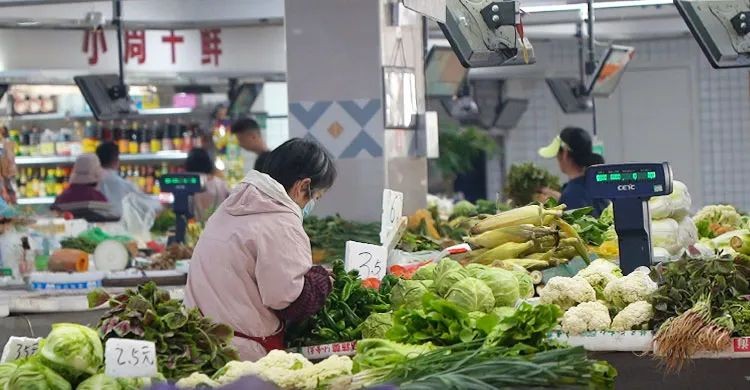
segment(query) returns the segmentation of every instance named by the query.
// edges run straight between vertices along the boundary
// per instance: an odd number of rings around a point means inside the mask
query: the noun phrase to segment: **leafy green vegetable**
[[[197,308],[187,310],[180,301],[170,299],[169,292],[157,288],[155,283],[150,282],[140,286],[135,290],[128,290],[123,294],[112,297],[102,290],[97,290],[89,294],[89,307],[96,307],[105,302],[109,302],[109,309],[100,320],[98,327],[100,337],[104,340],[114,337],[146,340],[155,342],[159,371],[169,379],[178,379],[196,371],[212,374],[227,362],[240,358],[231,344],[233,329],[227,325],[216,323],[202,315]]]
[[[286,333],[288,343],[292,346],[316,345],[335,342],[356,340],[361,338],[361,329],[360,324],[373,313],[388,312],[391,307],[387,294],[393,286],[392,282],[382,283],[380,290],[363,287],[357,271],[345,272],[343,261],[337,259],[333,264],[332,274],[334,279],[333,290],[329,296],[324,307],[315,315],[308,319],[290,326]]]
[[[533,280],[529,272],[520,270],[516,271],[512,271],[515,277],[518,284],[519,290],[519,298],[525,299],[533,297],[535,292],[534,287]]]
[[[434,272],[437,265],[436,263],[430,263],[423,266],[417,269],[417,270],[412,277],[412,280],[434,280]]]
[[[320,218],[313,216],[308,217],[304,219],[303,223],[305,231],[310,238],[311,245],[313,249],[325,250],[327,257],[322,261],[329,262],[343,258],[347,240],[378,245],[380,242],[380,223],[362,223],[345,220],[338,215],[324,218]]]
[[[176,223],[176,216],[174,212],[171,208],[165,208],[162,212],[158,214],[154,220],[153,224],[151,228],[151,232],[153,233],[162,235],[167,233],[170,229],[174,227]]]
[[[427,287],[425,281],[417,280],[412,280],[402,279],[393,287],[391,294],[391,304],[394,309],[397,309],[402,307],[411,308],[416,308],[421,307],[422,297],[427,291]]]
[[[122,388],[116,379],[108,376],[104,374],[97,374],[80,383],[76,388],[76,390],[122,390]]]
[[[727,301],[722,308],[722,312],[730,314],[734,324],[734,333],[736,336],[743,337],[750,336],[750,301],[744,299],[742,300],[735,300]]]
[[[18,366],[17,362],[11,362],[5,363],[0,364],[0,389],[5,389],[6,384]]]
[[[506,196],[517,206],[522,206],[530,203],[534,200],[533,196],[545,187],[556,190],[560,189],[559,179],[547,170],[529,162],[530,163],[513,164],[508,175],[505,191]]]
[[[92,254],[96,248],[97,244],[98,243],[88,238],[80,237],[63,238],[60,242],[62,248],[76,249],[81,250],[87,253]]]
[[[21,364],[15,369],[5,385],[5,390],[72,390],[72,385],[60,375],[36,359],[32,358]]]
[[[584,241],[590,245],[599,246],[606,240],[606,235],[607,231],[613,223],[607,223],[601,218],[597,219],[590,214],[594,211],[592,207],[585,207],[580,209],[568,210],[563,214],[563,219],[573,227]]]
[[[471,217],[477,215],[477,207],[469,201],[464,200],[456,203],[453,209],[452,219],[456,217]]]
[[[362,323],[361,328],[362,337],[367,338],[384,338],[387,330],[391,328],[393,324],[392,317],[392,313],[387,312],[385,313],[374,313],[367,317],[367,319]]]
[[[441,244],[436,240],[426,235],[414,233],[409,231],[406,231],[399,242],[396,248],[407,252],[432,251],[438,251],[442,249]]]
[[[363,370],[382,367],[396,364],[400,364],[410,359],[434,349],[433,345],[429,343],[421,345],[413,345],[403,344],[380,338],[367,338],[357,342],[356,348],[357,352],[353,360],[353,372],[358,372]]]
[[[544,348],[547,344],[547,334],[557,326],[558,320],[563,314],[560,308],[553,304],[547,304],[531,305],[527,303],[523,303],[511,314],[501,318],[498,323],[487,337],[485,342],[485,346],[493,346],[516,347],[520,344],[533,349]]]
[[[468,272],[459,262],[446,258],[439,261],[434,271],[434,282],[435,280],[434,288],[439,295],[445,295],[452,286],[457,282],[470,276]]]
[[[486,313],[492,310],[495,305],[495,299],[493,295],[493,290],[488,287],[483,281],[475,278],[468,277],[457,282],[450,288],[444,299],[466,309],[471,312],[482,312]],[[515,279],[512,281],[515,283]]]
[[[520,295],[519,284],[513,272],[498,268],[489,267],[484,270],[477,272],[476,277],[487,285],[491,290],[494,300],[494,306],[514,306]]]
[[[39,351],[42,363],[51,368],[71,382],[76,384],[81,378],[96,374],[103,363],[103,346],[95,330],[82,325],[69,323],[52,324],[52,329]]]

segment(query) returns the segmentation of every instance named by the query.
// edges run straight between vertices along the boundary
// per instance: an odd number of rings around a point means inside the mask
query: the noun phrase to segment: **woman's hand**
[[[561,193],[548,187],[544,187],[539,189],[537,193],[533,196],[534,200],[541,203],[545,203],[549,199],[551,198],[559,201]]]

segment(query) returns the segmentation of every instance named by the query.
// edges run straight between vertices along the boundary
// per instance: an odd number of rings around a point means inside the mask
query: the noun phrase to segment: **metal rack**
[[[151,162],[174,161],[181,161],[186,159],[188,153],[176,151],[162,151],[155,153],[131,154],[124,154],[120,155],[120,162]],[[19,156],[15,158],[16,165],[20,167],[57,165],[73,164],[76,160],[76,156]]]

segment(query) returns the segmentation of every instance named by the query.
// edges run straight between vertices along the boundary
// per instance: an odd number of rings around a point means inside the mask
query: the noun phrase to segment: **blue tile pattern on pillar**
[[[383,153],[382,147],[369,135],[365,131],[361,131],[346,149],[340,154],[339,158],[356,158],[361,151],[366,151],[373,157],[381,157]]]
[[[376,99],[372,99],[363,106],[361,107],[354,101],[342,101],[338,102],[341,106],[358,124],[364,128],[380,109],[380,100]]]
[[[340,159],[357,159],[378,158],[384,155],[383,149],[384,135],[381,121],[373,119],[379,118],[382,113],[382,104],[380,99],[373,99],[366,98],[338,101],[308,101],[289,103],[290,125],[302,131],[296,133],[307,139],[315,140],[327,148],[332,155]]]
[[[289,110],[291,114],[295,116],[295,118],[309,130],[333,103],[329,101],[318,101],[311,106],[309,110],[304,107],[301,103],[293,103],[289,105]]]

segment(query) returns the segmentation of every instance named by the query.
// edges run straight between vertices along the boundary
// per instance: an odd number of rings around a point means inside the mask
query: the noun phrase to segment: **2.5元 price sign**
[[[40,338],[32,338],[11,336],[4,348],[0,359],[0,363],[6,363],[25,358],[35,354],[39,347]]]
[[[359,275],[362,280],[370,277],[376,277],[381,280],[386,274],[387,262],[387,251],[385,247],[352,241],[347,241],[345,255],[345,269],[348,271],[355,269],[359,271]]]
[[[155,344],[149,341],[120,339],[108,339],[105,345],[105,373],[110,376],[115,377],[151,377],[157,375],[157,370]]]

